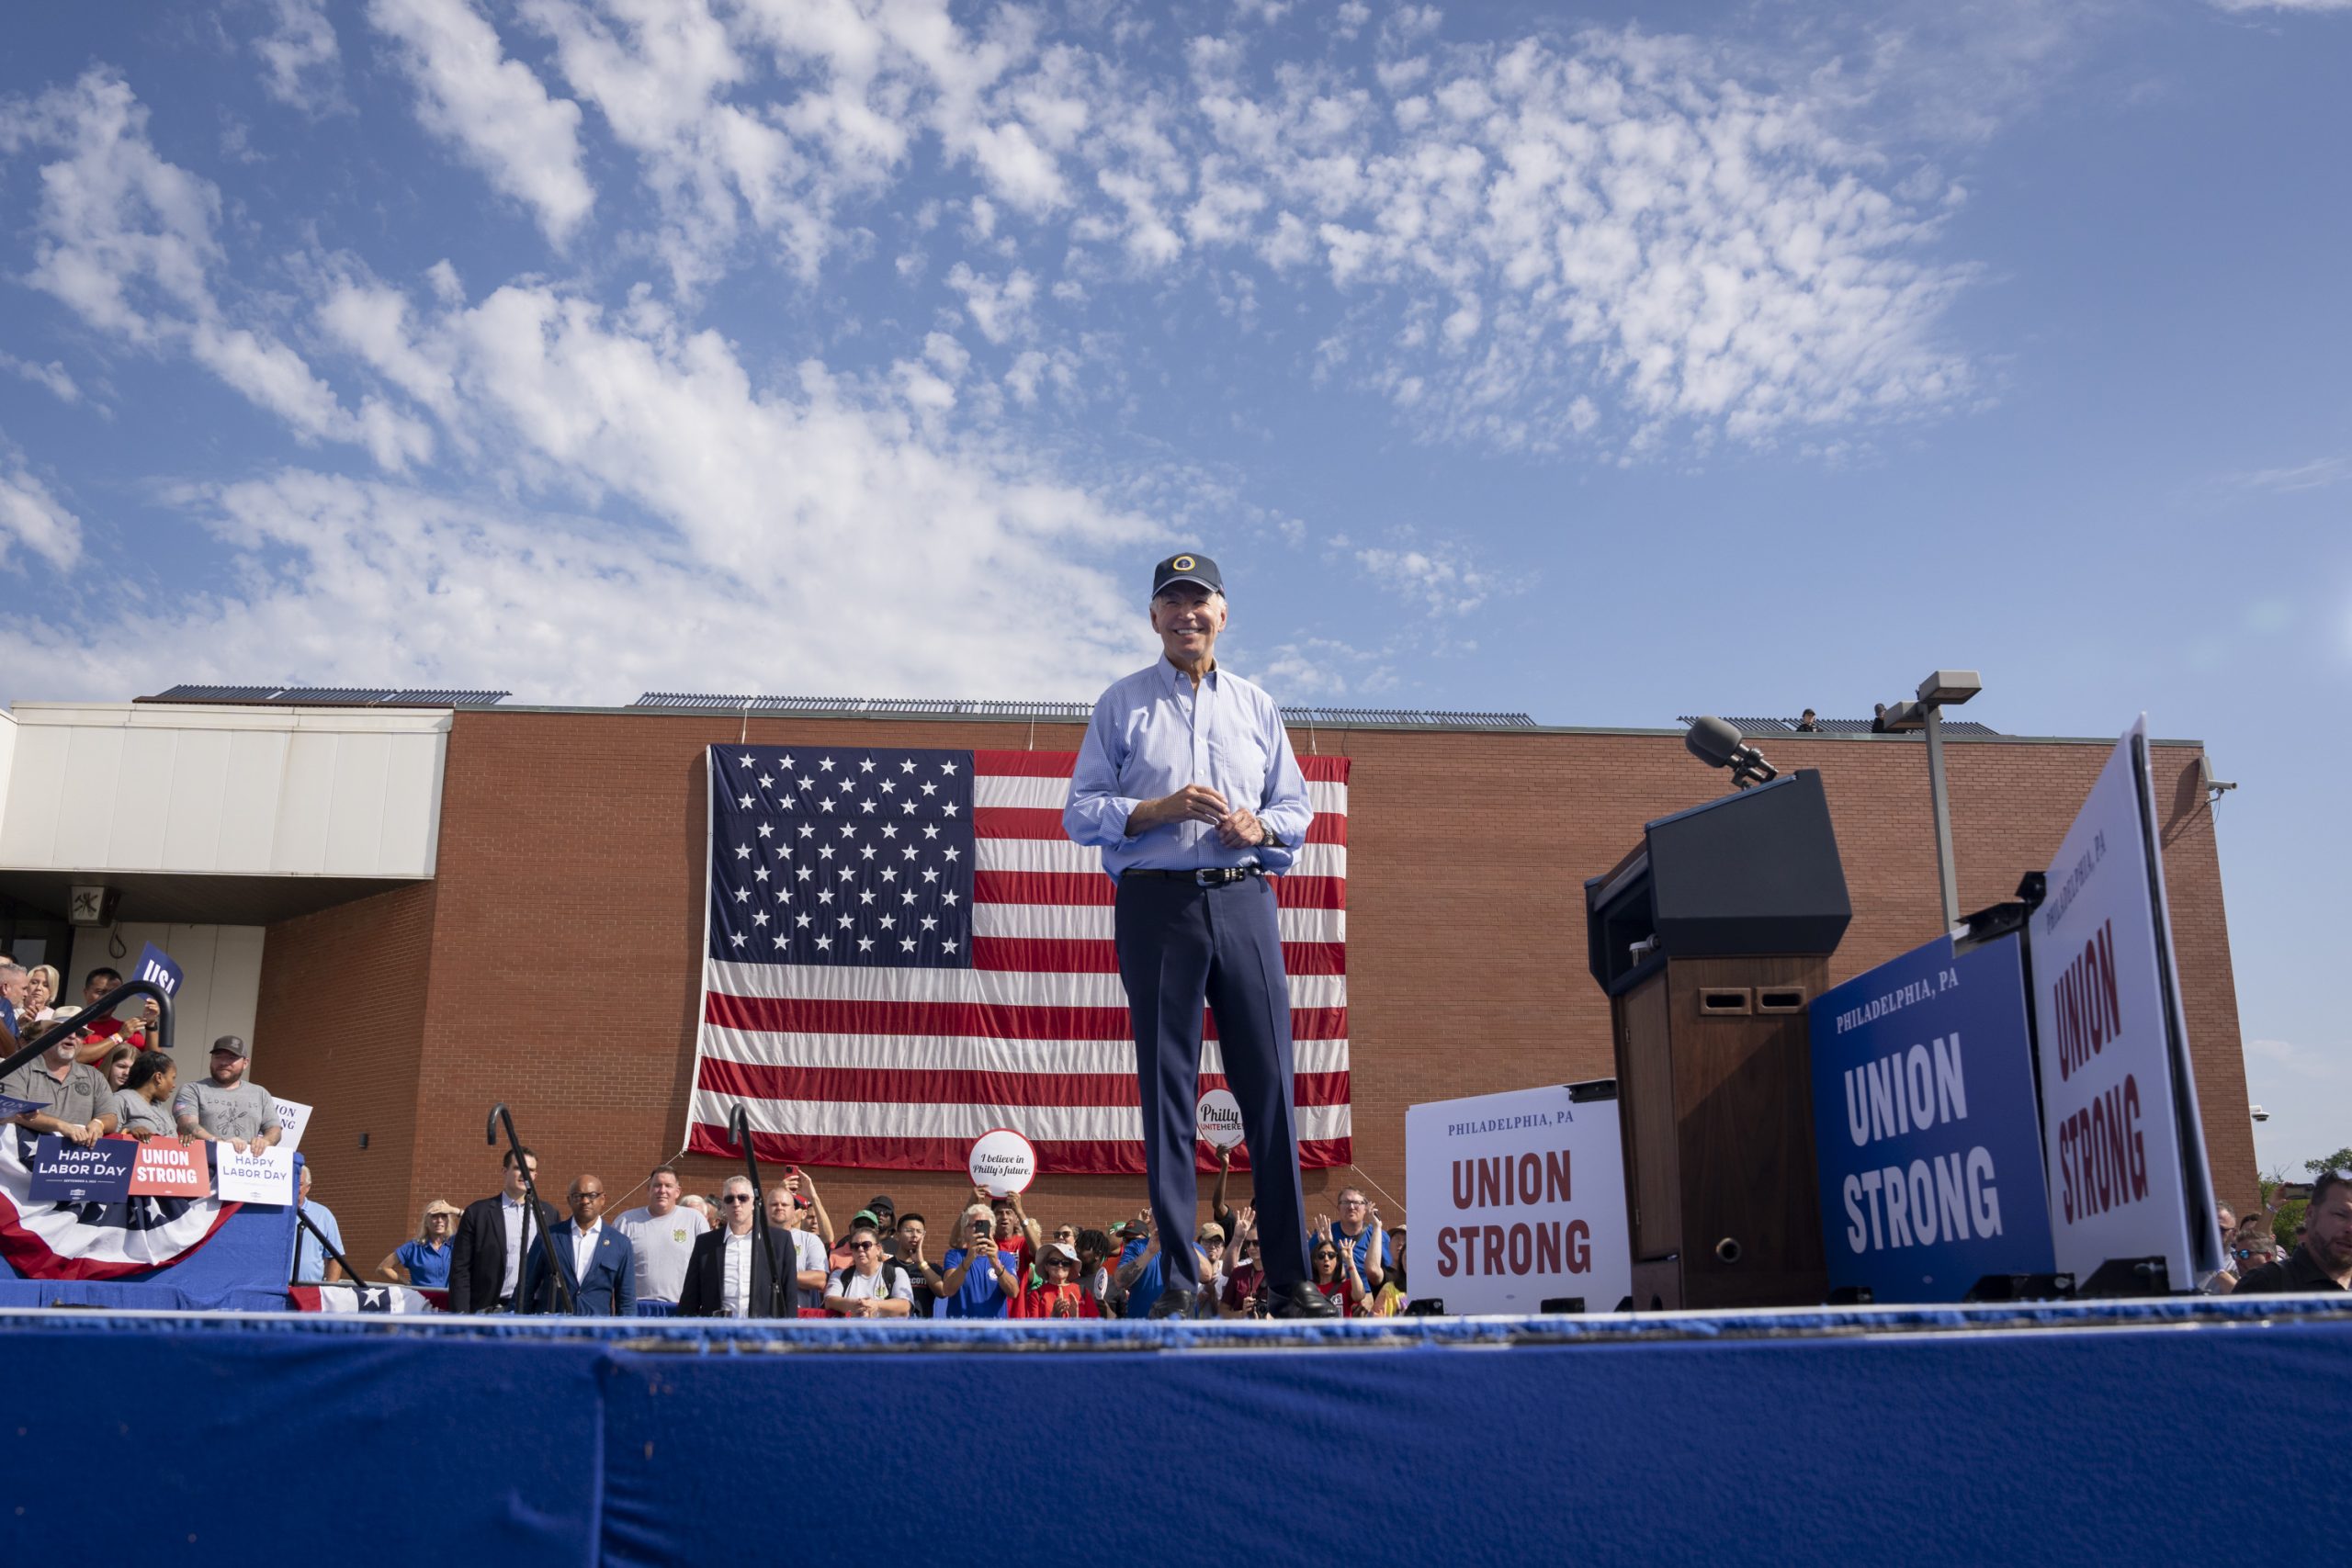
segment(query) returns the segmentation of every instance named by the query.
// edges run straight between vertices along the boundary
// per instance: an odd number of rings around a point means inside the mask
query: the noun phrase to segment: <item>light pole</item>
[[[1981,692],[1982,682],[1976,671],[1938,670],[1917,684],[1917,700],[1881,707],[1873,722],[1873,732],[1900,732],[1923,728],[1926,734],[1934,824],[1945,930],[1950,931],[1961,923],[1943,750],[1941,707],[1963,704]]]

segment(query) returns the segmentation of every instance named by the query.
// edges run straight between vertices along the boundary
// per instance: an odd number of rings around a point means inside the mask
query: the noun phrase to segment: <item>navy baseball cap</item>
[[[1222,593],[1222,580],[1216,563],[1208,557],[1195,553],[1179,553],[1159,563],[1154,571],[1152,592],[1154,598],[1172,582],[1191,581],[1215,592]]]

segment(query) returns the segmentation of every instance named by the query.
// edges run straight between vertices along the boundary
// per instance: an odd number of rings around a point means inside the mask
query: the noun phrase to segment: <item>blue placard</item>
[[[46,1111],[49,1108],[45,1103],[28,1100],[0,1094],[0,1121],[8,1121],[19,1116]]]
[[[126,1203],[138,1145],[129,1139],[102,1138],[85,1148],[52,1133],[38,1139],[27,1194],[31,1201],[78,1203]]]
[[[1959,1301],[1983,1275],[2051,1272],[2052,1253],[2018,940],[2011,935],[1957,956],[1944,936],[1820,995],[1810,1010],[1813,1089],[1825,1247],[1831,1287],[1867,1287],[1880,1302]]]
[[[131,978],[155,983],[168,995],[175,998],[183,976],[180,967],[162,950],[151,942],[145,945]]]

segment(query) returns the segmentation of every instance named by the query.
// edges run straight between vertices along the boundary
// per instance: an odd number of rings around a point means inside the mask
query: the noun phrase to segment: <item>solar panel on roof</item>
[[[174,686],[156,695],[138,700],[152,702],[221,702],[230,703],[265,701],[283,688],[277,684],[256,685],[184,684]]]
[[[1740,730],[1745,738],[1798,733],[1799,718],[1771,718],[1724,716],[1725,721]],[[1814,733],[1849,736],[1872,734],[1872,719],[1838,719],[1815,717]],[[1946,736],[1998,736],[2002,733],[1981,722],[1954,719],[1947,716],[1942,723]],[[1696,721],[1698,716],[1678,716],[1678,723],[1687,726]],[[1919,731],[1896,732],[1916,734]]]
[[[957,716],[962,716],[1082,720],[1092,713],[1090,703],[1051,700],[831,698],[649,692],[629,705],[636,708],[718,710],[730,712],[846,716],[877,714]],[[1287,720],[1331,727],[1419,725],[1456,728],[1535,728],[1533,719],[1524,713],[1289,706],[1281,710]]]

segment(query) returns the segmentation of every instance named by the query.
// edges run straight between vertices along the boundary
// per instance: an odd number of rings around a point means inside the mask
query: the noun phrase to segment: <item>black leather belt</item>
[[[1252,864],[1234,867],[1220,867],[1193,870],[1131,869],[1122,873],[1121,877],[1190,883],[1205,887],[1230,886],[1249,878],[1267,874],[1263,867]]]

